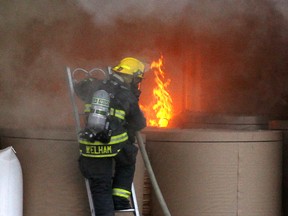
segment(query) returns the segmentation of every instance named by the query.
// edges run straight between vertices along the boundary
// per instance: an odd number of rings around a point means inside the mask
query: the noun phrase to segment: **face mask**
[[[141,82],[142,79],[140,78],[136,78],[138,79],[136,83],[135,80],[135,78],[133,81],[131,85],[131,89],[132,93],[137,97],[138,101],[141,94],[140,86]]]

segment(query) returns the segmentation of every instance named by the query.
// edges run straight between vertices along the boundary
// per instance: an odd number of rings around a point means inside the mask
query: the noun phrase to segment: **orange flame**
[[[148,121],[147,122],[148,126],[157,127],[167,127],[170,119],[171,119],[173,115],[172,104],[172,99],[168,91],[166,90],[171,80],[169,79],[165,80],[165,74],[163,70],[163,56],[161,56],[158,61],[153,61],[150,66],[150,67],[153,72],[155,76],[154,80],[156,84],[156,86],[153,90],[153,96],[154,96],[152,105],[143,109],[143,110]]]

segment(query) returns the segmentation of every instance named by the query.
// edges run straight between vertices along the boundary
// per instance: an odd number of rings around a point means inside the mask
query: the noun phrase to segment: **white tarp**
[[[23,184],[22,171],[20,163],[17,157],[13,148],[12,147],[8,147],[0,151],[0,216],[23,216]]]

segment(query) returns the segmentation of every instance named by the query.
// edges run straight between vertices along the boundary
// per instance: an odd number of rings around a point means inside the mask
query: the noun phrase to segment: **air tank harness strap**
[[[126,111],[117,109],[111,108],[110,109],[109,115],[112,116],[114,116],[122,120],[126,119],[125,118],[125,112]],[[84,112],[86,113],[90,113],[91,111],[91,104],[85,104],[85,107]]]
[[[122,120],[126,119],[125,118],[125,111],[112,108],[110,108],[110,115],[113,116],[114,116]]]
[[[124,133],[117,135],[112,136],[110,142],[107,144],[109,145],[122,143],[120,142],[126,142],[124,141],[128,140],[128,136],[127,132],[124,132]],[[103,143],[99,141],[91,142],[88,141],[84,139],[79,139],[80,144],[91,145],[99,145],[103,144]]]
[[[88,141],[84,139],[79,139],[80,149],[80,154],[86,157],[108,157],[115,156],[119,151],[119,147],[117,144],[124,142],[128,140],[128,136],[127,132],[124,132],[124,133],[117,135],[115,135],[111,137],[111,141],[107,144],[104,144],[99,141],[91,142]]]

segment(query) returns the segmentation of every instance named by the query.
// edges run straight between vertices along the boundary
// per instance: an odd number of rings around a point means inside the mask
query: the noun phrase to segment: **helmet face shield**
[[[137,71],[133,74],[133,76],[138,78],[141,79],[142,79],[144,75],[144,71],[139,70]]]

